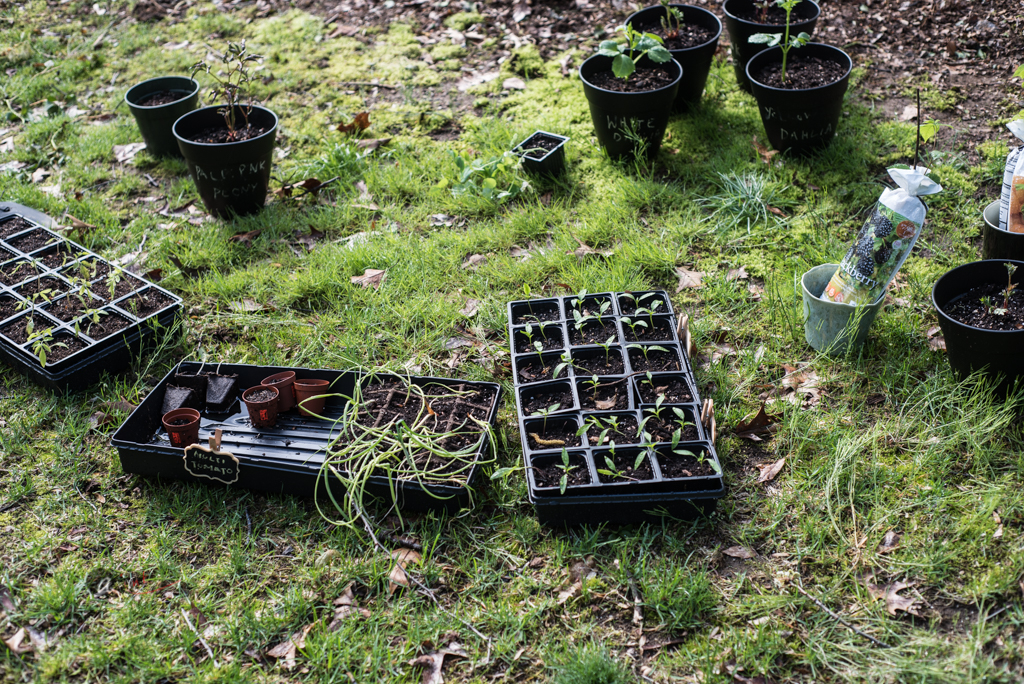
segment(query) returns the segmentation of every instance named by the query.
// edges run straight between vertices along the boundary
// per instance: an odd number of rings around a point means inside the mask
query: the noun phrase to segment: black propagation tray
[[[117,430],[112,439],[124,471],[150,477],[197,482],[274,493],[313,497],[329,502],[327,488],[336,498],[344,487],[334,476],[328,484],[321,470],[329,443],[341,430],[338,423],[348,397],[352,396],[357,381],[370,375],[362,372],[288,367],[183,362],[171,370]],[[234,455],[239,460],[239,478],[232,485],[225,485],[194,475],[184,467],[184,449],[172,447],[160,421],[164,392],[176,373],[195,374],[205,371],[237,376],[236,396],[225,412],[202,411],[199,443],[205,445],[216,429],[222,429],[221,449]],[[332,381],[326,393],[334,395],[328,399],[322,414],[324,419],[301,416],[296,408],[279,414],[274,428],[253,428],[240,394],[267,377],[285,371],[295,371],[297,379],[316,379]],[[365,492],[371,496],[409,511],[441,510],[452,513],[472,505],[472,491],[481,479],[480,457],[491,449],[491,436],[484,432],[476,450],[476,461],[467,476],[465,486],[434,484],[426,485],[406,480],[392,480],[384,476],[370,476]],[[433,384],[470,389],[494,389],[495,395],[486,422],[494,427],[502,393],[498,384],[442,378],[372,374],[375,379],[399,379],[422,386]]]
[[[0,308],[0,358],[39,384],[58,390],[81,388],[94,382],[103,371],[116,372],[127,366],[133,354],[139,354],[154,340],[158,331],[171,327],[181,307],[181,298],[108,262],[81,246],[49,230],[55,224],[51,218],[37,211],[14,203],[0,202],[0,300],[13,305],[7,314]],[[31,314],[28,297],[22,295],[23,288],[31,289],[36,281],[41,281],[40,287],[53,291],[44,299],[37,299],[34,312],[36,331],[50,329],[55,343],[70,345],[74,352],[58,360],[49,359],[44,367],[32,350],[33,343],[17,344],[3,332]],[[95,339],[87,335],[89,321],[84,317],[65,321],[50,312],[59,310],[60,302],[81,294],[92,308],[103,312],[101,321],[114,316],[129,324],[124,328]],[[129,303],[138,295],[154,296],[165,305],[149,314],[136,316]],[[109,294],[107,277],[110,272],[117,273],[119,290],[112,299]],[[69,282],[68,277],[89,281],[89,293]]]
[[[663,290],[628,293],[594,293],[580,297],[574,296],[510,302],[508,311],[515,394],[529,496],[541,523],[556,526],[609,523],[623,524],[668,519],[690,519],[711,513],[725,492],[718,455],[701,421],[701,402],[690,360],[678,336],[677,323],[668,295]],[[534,467],[561,463],[562,446],[542,446],[530,435],[561,421],[563,426],[579,429],[593,417],[619,416],[639,423],[657,407],[655,388],[668,387],[657,382],[685,383],[690,397],[672,395],[678,402],[663,401],[661,410],[671,417],[678,408],[694,426],[697,438],[679,442],[676,448],[701,453],[719,467],[713,475],[672,478],[662,471],[662,456],[672,453],[671,442],[642,445],[639,438],[616,445],[616,453],[637,455],[644,449],[654,478],[641,481],[601,482],[597,469],[605,469],[604,456],[609,453],[607,446],[591,444],[598,439],[593,424],[566,451],[589,474],[590,484],[569,486],[562,495],[559,487],[540,487],[536,482]],[[582,310],[582,315],[601,313],[601,335],[582,337],[573,310]],[[645,358],[635,344],[659,346],[668,352],[647,350],[674,367],[663,371],[652,371],[648,382]],[[562,405],[548,414],[547,422],[534,411],[548,402],[535,399],[556,391],[571,396],[571,405]],[[604,358],[621,359],[621,367],[611,374],[602,372]],[[595,373],[608,390],[595,395],[589,381]],[[642,319],[648,326],[637,326],[638,340],[628,322]],[[543,365],[537,351],[528,351],[537,340],[542,342]],[[551,378],[556,367],[568,360],[556,378]],[[537,373],[537,367],[550,369],[548,374]],[[635,314],[636,308],[654,311]],[[616,398],[614,408],[607,405]]]

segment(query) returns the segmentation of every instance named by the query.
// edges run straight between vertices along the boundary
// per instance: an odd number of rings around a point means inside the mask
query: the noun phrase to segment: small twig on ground
[[[851,630],[858,635],[868,640],[880,648],[891,648],[889,645],[865,633],[838,615],[826,606],[819,600],[805,591],[802,586],[802,581],[798,575],[798,583],[796,587],[799,592],[817,605],[820,609],[824,611],[831,617]]]
[[[337,82],[336,85],[342,86],[363,87],[376,87],[396,90],[400,88],[400,86],[386,84],[367,82],[349,81]]]
[[[643,598],[638,589],[635,579],[631,573],[627,573],[627,577],[630,589],[633,599],[633,623],[642,629],[643,623]]]
[[[245,507],[244,510],[246,521],[246,526],[247,532],[246,541],[247,545],[251,545],[251,539],[252,525],[250,516],[247,507]]]
[[[219,665],[214,656],[212,650],[204,638],[196,629],[192,624],[185,609],[181,609],[181,612],[190,630],[194,632],[200,642],[204,647],[208,654],[215,668],[219,668]]]
[[[417,551],[422,551],[423,549],[422,545],[411,540],[392,534],[385,534],[385,538],[396,545],[402,547]]]

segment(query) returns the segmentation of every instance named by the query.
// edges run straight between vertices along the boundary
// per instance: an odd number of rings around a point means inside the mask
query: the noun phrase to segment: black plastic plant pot
[[[597,447],[609,446],[612,441],[618,446],[640,446],[643,442],[643,437],[640,431],[640,414],[635,410],[589,412],[583,422],[586,429],[585,440],[582,446]]]
[[[749,12],[756,11],[753,0],[725,0],[723,7],[726,29],[729,35],[730,47],[736,79],[742,89],[750,92],[751,88],[746,69],[748,63],[756,54],[768,48],[765,44],[749,43],[749,37],[758,33],[765,33],[769,34],[780,33],[784,35],[786,29],[785,24],[762,24],[737,16],[741,14],[747,17]],[[816,3],[811,0],[805,0],[794,7],[790,28],[791,35],[795,36],[802,32],[813,35],[817,20],[820,15],[820,9]]]
[[[633,316],[639,311],[643,316],[648,313],[659,314],[672,314],[673,310],[667,294],[663,291],[639,291],[635,292],[623,292],[616,296],[620,313],[625,316]]]
[[[661,445],[654,449],[654,459],[657,464],[661,480],[657,488],[669,491],[705,491],[719,489],[723,487],[722,470],[714,449],[709,442],[699,441],[697,442],[681,442],[674,447],[670,445]]]
[[[562,361],[562,352],[557,350],[540,354],[518,354],[513,357],[513,372],[516,377],[517,384],[526,384],[568,378],[572,377],[572,364]]]
[[[969,326],[950,317],[943,310],[952,302],[978,286],[995,285],[1005,288],[1007,281],[1006,259],[973,262],[953,269],[941,277],[933,287],[932,300],[946,344],[947,355],[950,365],[959,378],[963,379],[977,371],[982,371],[988,377],[1001,378],[997,391],[1005,393],[1024,375],[1024,356],[1020,353],[1024,345],[1024,330],[998,331]],[[1009,261],[1019,267],[1011,279],[1018,284],[1024,272],[1022,261]]]
[[[579,70],[599,145],[605,149],[610,158],[617,160],[630,159],[640,152],[649,159],[658,154],[682,77],[682,67],[674,60],[662,64],[674,73],[674,79],[670,84],[654,90],[639,92],[618,92],[597,87],[590,82],[596,73],[611,71],[612,58],[595,54],[582,63]],[[641,60],[640,67],[648,63]]]
[[[51,218],[40,212],[12,203],[0,203],[0,254],[11,254],[14,258],[0,265],[0,359],[38,383],[59,391],[84,388],[99,379],[103,372],[116,373],[128,366],[132,359],[144,353],[172,328],[181,306],[180,298],[103,260],[83,247],[44,229],[55,225]],[[103,296],[106,276],[112,273],[120,291],[116,299]],[[24,323],[31,314],[36,318],[34,332],[49,332],[48,336],[26,339]],[[31,310],[40,290],[48,290],[49,303],[36,301],[35,311]],[[92,277],[102,271],[103,277]]]
[[[607,349],[591,347],[573,349],[571,353],[572,364],[577,377],[589,378],[595,375],[600,376],[620,376],[626,373],[625,361],[620,347],[617,343]],[[627,389],[623,385],[623,390]]]
[[[512,151],[520,157],[523,169],[534,176],[547,176],[551,177],[563,174],[566,168],[565,155],[565,145],[568,141],[569,137],[538,130],[523,142],[515,146]]]
[[[665,342],[671,343],[676,341],[675,321],[672,315],[634,315],[627,317],[621,317],[620,322],[621,330],[623,338],[627,343],[650,342],[658,343]]]
[[[539,383],[519,388],[517,395],[518,409],[522,417],[542,416],[546,412],[551,415],[562,412],[575,410],[579,408],[574,392],[572,383],[568,380],[558,380],[551,382]]]
[[[113,435],[112,444],[117,448],[123,471],[150,477],[290,495],[317,497],[322,506],[344,494],[344,483],[323,467],[329,451],[343,438],[342,415],[357,385],[368,385],[371,377],[352,371],[225,364],[215,366],[219,375],[236,377],[236,387],[227,411],[208,403],[201,411],[199,443],[204,444],[220,429],[222,451],[231,454],[236,464],[229,479],[198,471],[182,458],[182,451],[172,447],[161,424],[161,410],[165,391],[173,383],[175,370],[170,371]],[[472,494],[482,481],[481,459],[492,452],[492,434],[481,429],[477,442],[466,447],[471,467],[456,479],[427,483],[385,475],[371,475],[366,482],[365,493],[389,507],[395,505],[407,511],[441,511],[455,513],[472,505]],[[303,416],[297,411],[279,414],[273,428],[252,427],[245,406],[239,402],[242,388],[259,387],[262,378],[290,370],[303,380],[321,380],[330,383],[321,417]],[[495,426],[502,392],[498,384],[438,378],[375,375],[373,381],[402,380],[438,391],[443,387],[454,402],[436,401],[439,416],[451,412],[468,390],[486,397],[486,406],[471,409],[482,423]],[[185,362],[179,365],[183,374],[198,374],[205,369],[199,362]],[[392,399],[397,403],[404,402],[405,394]]]
[[[561,324],[556,322],[528,324],[513,329],[513,348],[516,353],[533,353],[537,351],[537,342],[541,347],[541,351],[550,351],[561,349],[564,345],[564,337]]]
[[[181,152],[172,130],[174,123],[181,117],[196,108],[198,102],[199,84],[194,79],[178,76],[152,78],[137,84],[127,91],[124,99],[134,117],[145,142],[147,150],[155,156],[167,156],[182,157]],[[178,97],[176,100],[160,104],[142,104],[149,97],[164,93]]]
[[[673,106],[673,112],[689,111],[698,105],[704,90],[722,30],[722,23],[712,12],[693,5],[675,4],[670,6],[683,12],[683,23],[701,27],[711,32],[713,36],[703,43],[683,49],[669,49],[672,56],[682,67],[682,77]],[[666,17],[666,9],[660,5],[643,9],[629,16],[625,22],[637,30],[654,31],[661,35],[661,19]]]
[[[207,131],[226,129],[222,106],[210,106],[187,113],[174,123],[173,129],[178,145],[205,206],[212,215],[225,219],[257,213],[264,206],[269,185],[278,121],[276,114],[266,108],[254,106],[248,114],[249,124],[266,130],[261,135],[241,141],[220,143],[196,142],[192,140]],[[237,107],[235,116],[238,121],[244,121],[243,107]]]
[[[539,299],[516,302],[509,305],[509,319],[514,326],[547,322],[556,322],[563,318],[559,299]]]
[[[566,449],[569,460],[569,469],[565,468],[561,453],[547,453],[532,455],[527,460],[528,466],[526,472],[528,484],[537,497],[545,498],[552,497],[571,497],[592,495],[601,488],[597,482],[596,471],[592,466],[586,452],[575,449]],[[561,479],[563,472],[566,476],[566,488],[562,492]]]
[[[807,153],[826,147],[836,135],[852,68],[852,61],[848,54],[836,47],[818,43],[809,43],[801,48],[790,51],[789,62],[806,57],[813,57],[841,64],[845,75],[830,84],[808,89],[786,89],[767,86],[757,81],[755,76],[764,65],[782,62],[782,49],[777,47],[756,54],[747,64],[747,72],[767,136],[773,147],[779,151],[797,154]]]
[[[982,252],[982,259],[1024,260],[1024,233],[1016,233],[999,229],[999,199],[988,205],[983,213]]]

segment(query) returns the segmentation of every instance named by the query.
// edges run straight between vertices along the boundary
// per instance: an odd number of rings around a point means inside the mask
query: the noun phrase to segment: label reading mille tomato
[[[855,305],[872,304],[881,296],[910,251],[922,226],[880,203],[876,206],[871,217],[862,227],[855,241],[841,262],[838,269],[828,284],[822,297],[834,302]]]

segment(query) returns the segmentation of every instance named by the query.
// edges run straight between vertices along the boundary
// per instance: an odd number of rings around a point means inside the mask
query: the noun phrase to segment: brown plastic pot
[[[315,417],[321,414],[327,399],[325,393],[330,383],[326,380],[308,379],[296,379],[293,385],[295,397],[301,415]]]
[[[279,390],[278,411],[283,412],[290,410],[294,407],[296,402],[293,387],[296,375],[294,371],[285,371],[268,377],[262,380],[261,384],[264,386],[271,386],[275,387]]]
[[[266,428],[273,427],[277,422],[279,391],[275,385],[260,385],[246,390],[242,395],[242,399],[246,406],[251,422],[254,427]],[[273,391],[275,396],[271,399],[263,401],[250,401],[248,397],[256,392],[264,390]]]
[[[163,415],[162,423],[168,434],[171,445],[177,448],[183,448],[198,442],[200,426],[200,414],[198,410],[190,408],[178,408]],[[188,421],[181,424],[172,424],[182,420]]]

